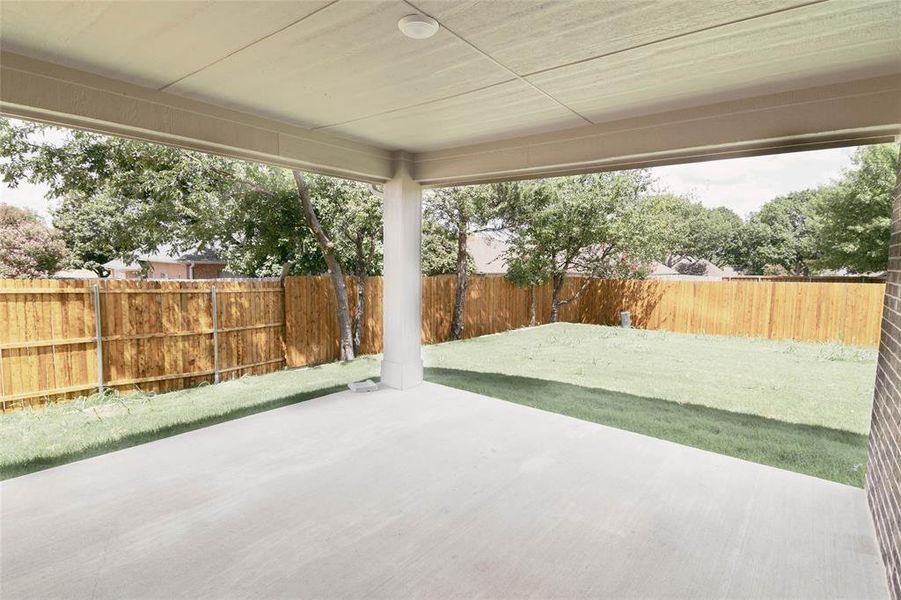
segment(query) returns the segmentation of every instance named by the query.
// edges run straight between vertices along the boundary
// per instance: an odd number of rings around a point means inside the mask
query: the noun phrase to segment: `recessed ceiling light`
[[[437,21],[427,16],[416,14],[402,17],[398,22],[398,27],[402,33],[408,37],[415,39],[425,39],[430,37],[438,31],[439,25]]]

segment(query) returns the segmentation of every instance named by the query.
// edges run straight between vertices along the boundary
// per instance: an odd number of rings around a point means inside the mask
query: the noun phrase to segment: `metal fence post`
[[[95,284],[92,288],[95,322],[96,348],[97,371],[98,383],[97,388],[99,393],[103,393],[104,387],[103,364],[102,330],[101,321],[100,287]]]
[[[220,379],[219,362],[218,320],[217,299],[217,291],[215,286],[211,286],[212,317],[213,339],[214,380],[214,383],[219,383]]]

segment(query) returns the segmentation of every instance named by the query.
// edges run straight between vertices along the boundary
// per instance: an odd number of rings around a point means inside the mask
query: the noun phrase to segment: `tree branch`
[[[244,178],[238,176],[228,170],[210,165],[203,164],[198,157],[188,154],[192,160],[202,167],[229,179],[259,193],[269,196],[269,197],[277,200],[278,196],[270,190]]]
[[[558,304],[560,306],[568,304],[574,301],[580,297],[584,291],[588,288],[591,283],[595,278],[595,274],[590,274],[585,280],[578,290],[568,299],[559,301]]]

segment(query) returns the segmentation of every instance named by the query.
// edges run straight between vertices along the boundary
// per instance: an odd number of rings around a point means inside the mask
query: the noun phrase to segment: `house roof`
[[[98,274],[93,271],[85,269],[73,269],[69,270],[64,270],[58,271],[53,274],[53,279],[93,279],[98,278]]]
[[[661,263],[655,262],[650,277],[660,279],[687,280],[698,280],[719,281],[726,277],[733,277],[738,275],[737,271],[731,267],[727,266],[721,267],[705,259],[700,259],[696,261],[688,258],[683,258],[675,262],[673,269]],[[699,265],[704,267],[704,273],[700,275],[691,274],[687,272],[683,273],[678,270],[681,265]]]
[[[205,264],[226,264],[227,261],[221,259],[216,251],[212,250],[203,250],[205,251],[194,253],[189,253],[183,254],[176,259],[176,262],[184,263]]]
[[[128,271],[140,271],[141,267],[138,262],[158,263],[167,264],[219,264],[223,265],[227,262],[220,259],[214,251],[207,250],[199,253],[190,253],[175,257],[157,254],[153,255],[139,255],[136,262],[127,264],[123,261],[119,259],[115,259],[103,264],[104,268]]]
[[[136,263],[129,263],[127,264],[123,261],[119,259],[115,259],[102,264],[103,267],[109,270],[132,271],[138,271],[142,268]]]
[[[656,261],[652,263],[652,270],[649,276],[653,278],[654,277],[673,277],[679,275],[678,271],[671,268],[660,262]]]
[[[855,2],[603,2],[351,1],[162,3],[76,2],[7,2],[0,5],[2,42],[0,106],[4,113],[366,180],[385,181],[405,164],[416,180],[432,185],[617,168],[892,140],[901,126],[901,64],[898,60],[901,5],[895,0],[862,0]],[[436,18],[441,27],[430,39],[412,40],[398,32],[398,19],[416,12]]]

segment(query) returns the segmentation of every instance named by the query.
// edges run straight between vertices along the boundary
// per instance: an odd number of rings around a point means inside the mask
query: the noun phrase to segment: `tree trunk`
[[[353,330],[353,346],[355,354],[359,355],[362,342],[362,333],[366,299],[366,275],[357,273],[355,276],[356,290],[356,301],[354,313]]]
[[[559,276],[554,276],[553,281],[551,308],[549,322],[552,323],[556,323],[558,319],[558,315],[560,306],[560,294],[565,280],[565,276],[561,275]]]
[[[465,229],[461,228],[458,232],[457,239],[457,256],[456,271],[457,283],[450,339],[455,340],[461,339],[464,327],[464,321],[466,290],[468,284],[467,267],[467,260],[468,256],[467,245],[467,234]]]
[[[530,288],[530,326],[535,326],[538,324],[537,319],[537,286],[533,285]]]
[[[355,357],[349,310],[348,297],[343,272],[334,250],[334,244],[323,229],[316,215],[312,202],[309,190],[302,172],[294,170],[293,174],[301,201],[306,223],[316,239],[323,254],[336,295],[340,337],[340,357],[342,361],[351,361]]]
[[[354,311],[353,328],[353,345],[355,354],[359,354],[362,341],[362,332],[366,298],[366,261],[364,253],[362,236],[358,235],[356,241],[356,246],[355,273],[354,277],[356,286],[356,299]]]

